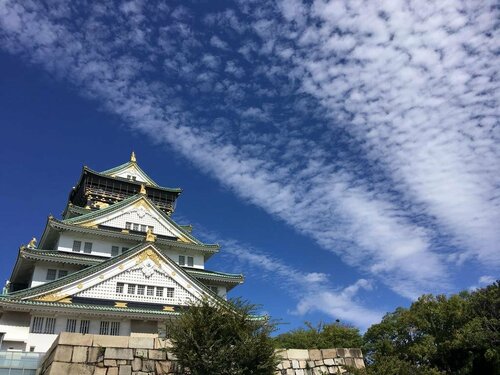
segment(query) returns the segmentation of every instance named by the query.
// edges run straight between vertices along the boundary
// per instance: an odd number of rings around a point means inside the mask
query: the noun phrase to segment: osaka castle
[[[205,262],[220,250],[218,244],[205,244],[192,235],[192,226],[178,224],[171,217],[182,189],[161,187],[141,169],[133,152],[130,161],[101,173],[84,166],[76,186],[72,188],[61,220],[49,215],[38,243],[35,238],[20,248],[9,280],[6,284],[0,297],[0,350],[46,352],[60,332],[69,332],[133,336],[161,334],[165,327],[165,321],[178,315],[180,310],[201,299],[225,303],[226,293],[243,281],[243,276],[205,269]]]

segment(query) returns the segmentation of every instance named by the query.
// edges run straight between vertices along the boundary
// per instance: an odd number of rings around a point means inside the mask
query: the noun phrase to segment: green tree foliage
[[[307,328],[301,328],[285,333],[278,335],[274,340],[276,348],[294,348],[299,349],[320,348],[358,348],[362,346],[362,337],[357,328],[341,324],[337,322],[330,324],[321,323],[315,328],[311,323],[307,322],[305,324]]]
[[[274,352],[273,342],[270,334],[274,329],[274,324],[266,320],[255,318],[255,306],[239,300],[231,300],[228,305],[219,304],[217,305],[204,301],[194,304],[180,314],[179,318],[171,321],[167,326],[167,332],[173,343],[172,351],[176,356],[180,365],[190,369],[192,375],[205,375],[209,374],[228,375],[259,375],[274,374],[277,362]]]
[[[424,295],[411,305],[409,309],[399,308],[385,316],[381,323],[371,326],[364,336],[364,352],[369,364],[367,373],[375,375],[381,374],[396,375],[412,374],[416,375],[453,374],[500,374],[500,341],[499,337],[500,325],[500,283],[496,282],[488,287],[471,292],[464,292],[450,297],[442,296]]]

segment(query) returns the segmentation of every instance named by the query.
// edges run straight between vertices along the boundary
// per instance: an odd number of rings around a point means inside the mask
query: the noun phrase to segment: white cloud
[[[199,34],[185,21],[191,14],[184,8],[177,8],[167,23],[163,18],[155,30],[155,17],[167,17],[153,10],[145,17],[149,3],[124,9],[137,15],[132,19],[118,19],[111,29],[101,21],[102,10],[93,10],[80,28],[70,27],[71,11],[63,18],[33,2],[5,2],[0,3],[0,36],[3,48],[20,55],[78,86],[83,94],[99,101],[108,110],[121,116],[129,125],[150,135],[154,141],[166,143],[239,195],[294,227],[369,276],[382,281],[400,294],[412,298],[423,292],[449,288],[449,262],[466,262],[473,259],[493,268],[500,263],[496,225],[499,221],[498,174],[499,157],[494,73],[496,57],[491,54],[495,21],[481,5],[462,6],[460,2],[414,4],[410,7],[396,1],[376,5],[371,2],[316,2],[310,7],[291,0],[280,3],[283,18],[270,5],[245,12],[254,16],[252,40],[244,40],[229,61],[199,51],[209,44],[230,54],[229,44],[207,30]],[[217,109],[238,120],[254,118],[273,125],[256,129],[248,120],[235,130],[229,121],[217,121],[217,125],[204,127],[196,113]],[[250,31],[231,10],[204,19],[208,25],[223,25],[216,33],[233,44],[226,26],[239,33]],[[346,157],[347,148],[353,146],[366,167]],[[350,133],[350,140],[337,151],[337,136]],[[435,244],[442,233],[451,237],[446,247]],[[320,308],[306,299],[297,311]],[[241,82],[243,66],[251,71],[249,82]],[[336,293],[336,304],[349,297],[346,290]],[[118,11],[113,3],[100,4],[109,12]],[[282,97],[291,103],[272,111]],[[315,282],[325,276],[312,273],[305,276]],[[318,300],[332,298],[328,290]],[[152,62],[161,61],[163,72]],[[216,73],[221,65],[227,74]]]

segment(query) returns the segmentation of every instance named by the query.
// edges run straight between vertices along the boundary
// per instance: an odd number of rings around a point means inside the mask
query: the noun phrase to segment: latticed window
[[[133,230],[135,231],[139,231],[139,224],[135,223],[133,223]]]
[[[92,251],[92,243],[90,242],[85,242],[84,245],[84,253],[91,253]]]
[[[102,335],[107,335],[109,334],[110,322],[108,321],[101,321],[100,323],[100,327],[99,334]]]
[[[116,293],[119,294],[123,294],[124,292],[124,283],[117,283],[116,288]]]
[[[168,287],[167,290],[166,297],[169,298],[173,298],[174,296],[174,288]]]
[[[74,242],[73,240],[73,244],[72,251],[76,252],[80,252],[81,250],[81,246],[82,242],[80,241],[75,240]]]
[[[141,230],[142,232],[146,232],[147,228],[147,226],[145,225],[141,225]]]
[[[184,266],[185,264],[185,256],[181,255],[179,255],[179,265]]]
[[[119,246],[112,246],[111,251],[111,255],[113,256],[117,256],[119,253]]]
[[[157,287],[156,290],[156,296],[159,297],[163,297],[163,287]]]
[[[130,230],[132,225],[132,223],[130,222],[126,222],[125,227],[125,229]]]
[[[47,334],[54,334],[55,330],[55,325],[56,319],[54,318],[46,318],[45,321],[44,333]]]
[[[150,296],[154,296],[154,287],[152,286],[147,286],[147,295]]]
[[[57,270],[53,269],[48,269],[47,271],[46,280],[56,280]]]
[[[187,258],[187,264],[189,267],[193,267],[194,263],[194,258],[189,256]]]
[[[31,330],[32,333],[43,333],[43,329],[45,317],[33,317],[32,325]]]
[[[120,332],[120,322],[111,322],[110,329],[110,335],[118,336]]]
[[[128,289],[127,293],[130,294],[135,294],[135,289],[136,285],[134,284],[128,284]]]
[[[76,332],[76,319],[67,319],[66,330],[66,332]]]
[[[81,320],[80,323],[80,328],[79,332],[83,334],[89,333],[90,320]]]
[[[145,286],[143,285],[138,285],[137,288],[137,294],[140,295],[144,295],[145,291]]]

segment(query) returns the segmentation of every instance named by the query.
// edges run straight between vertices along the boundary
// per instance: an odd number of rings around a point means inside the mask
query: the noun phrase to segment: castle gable
[[[129,302],[135,302],[168,306],[178,305],[185,306],[191,302],[205,297],[210,298],[215,298],[202,284],[188,274],[180,267],[167,257],[163,256],[153,244],[146,243],[141,245],[118,257],[76,273],[54,283],[52,289],[48,283],[37,294],[34,288],[34,294],[21,298],[30,300],[71,303],[78,299],[93,300],[107,300],[114,301],[117,306],[125,306]]]

